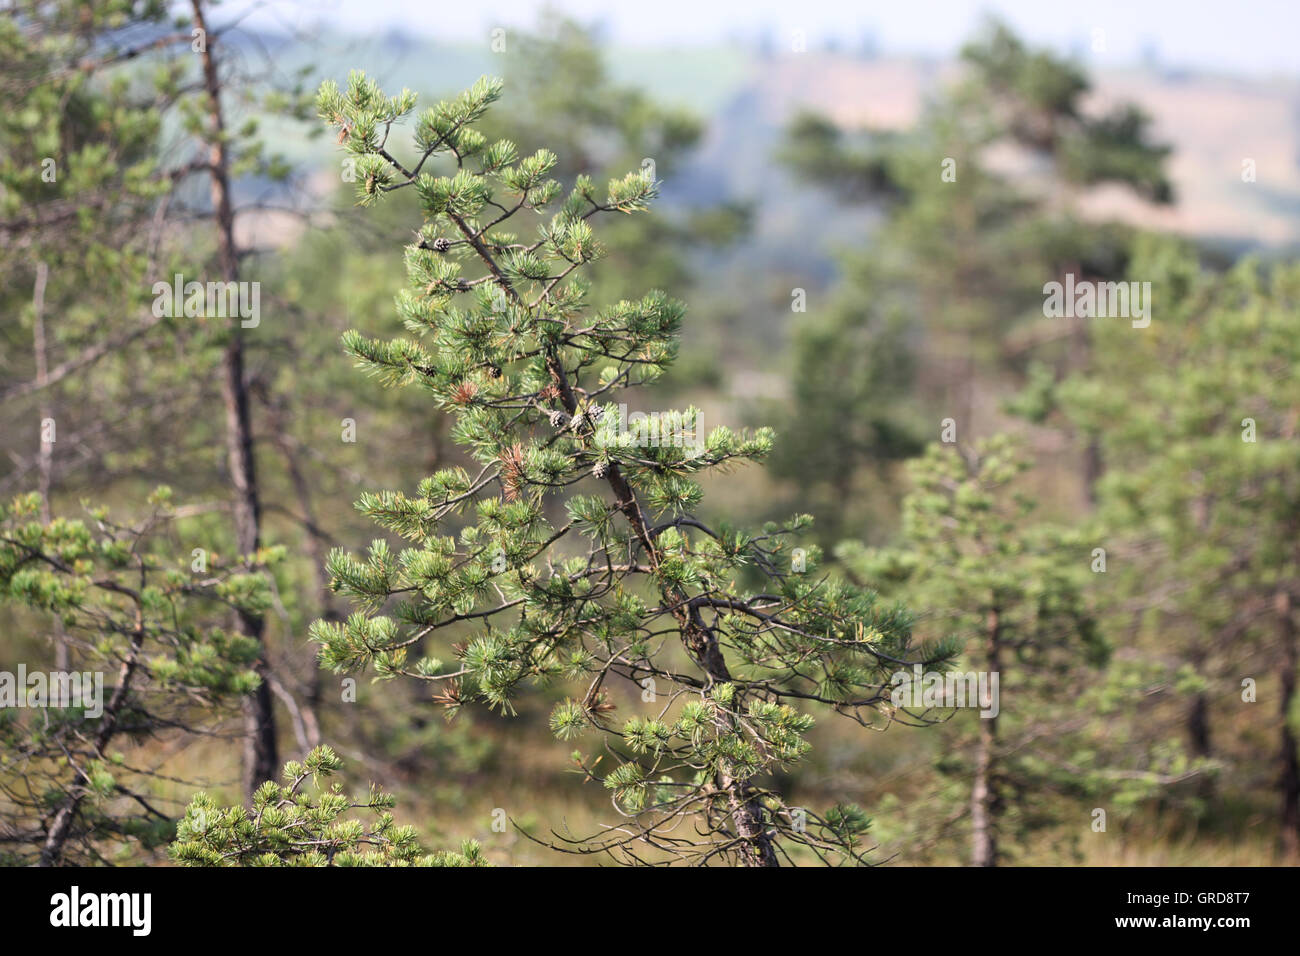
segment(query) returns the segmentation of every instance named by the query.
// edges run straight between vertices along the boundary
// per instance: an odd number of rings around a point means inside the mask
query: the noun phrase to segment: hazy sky
[[[870,32],[884,52],[944,54],[954,51],[987,11],[997,12],[1033,41],[1086,52],[1088,59],[1112,64],[1133,63],[1153,49],[1163,64],[1230,71],[1300,73],[1300,0],[1083,0],[1067,4],[1048,0],[999,0],[990,3],[965,0],[909,0],[849,2],[842,0],[559,0],[550,4],[586,22],[600,21],[613,42],[653,46],[674,43],[713,45],[740,37],[754,37],[765,25],[783,45],[796,29],[804,31],[811,47],[831,37],[853,48]],[[460,40],[485,39],[492,27],[529,25],[545,3],[535,0],[273,0],[247,22],[264,26],[278,22],[304,25],[317,18],[349,31],[385,31],[405,24],[416,32]],[[1103,31],[1104,52],[1092,49],[1095,30]],[[232,0],[227,11],[247,5],[252,0]]]

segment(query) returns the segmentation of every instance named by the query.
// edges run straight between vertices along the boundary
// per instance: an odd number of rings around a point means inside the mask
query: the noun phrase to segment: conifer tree
[[[839,515],[833,541],[854,533],[873,491],[890,489],[893,463],[920,451],[917,405],[972,427],[977,380],[1010,370],[1040,387],[1021,396],[1019,411],[1042,419],[1051,411],[1028,399],[1087,362],[1087,324],[1042,318],[1043,284],[1072,272],[1078,280],[1118,279],[1125,271],[1132,231],[1118,224],[1090,222],[1077,215],[1072,199],[1098,183],[1115,183],[1152,202],[1170,202],[1173,193],[1163,172],[1169,149],[1152,141],[1149,119],[1132,103],[1095,116],[1084,108],[1090,86],[1081,66],[1048,52],[1029,48],[1004,25],[994,20],[963,51],[964,77],[928,103],[915,128],[905,132],[844,130],[820,116],[802,115],[790,125],[778,158],[806,181],[831,189],[846,202],[870,204],[883,211],[883,222],[867,244],[842,256],[844,279],[827,304],[809,312],[794,334],[794,401],[787,413],[800,436],[773,457],[776,470]],[[1030,159],[1040,175],[1009,174],[989,155],[996,150]],[[1094,447],[1085,451],[1085,489],[1101,470]]]
[[[937,793],[951,801],[942,815],[947,827],[963,819],[970,836],[972,865],[994,866],[1029,832],[1054,820],[1043,796],[1064,790],[1079,795],[1089,791],[1077,754],[1088,750],[1073,721],[1081,694],[1094,680],[1087,670],[1105,662],[1109,651],[1098,632],[1087,593],[1088,555],[1077,532],[1065,532],[1031,522],[1034,503],[1015,484],[1029,465],[1014,439],[1003,434],[962,449],[935,444],[909,466],[913,487],[904,502],[903,545],[881,551],[847,543],[839,553],[854,573],[896,589],[911,605],[928,609],[917,623],[916,632],[940,644],[956,643],[963,651],[957,667],[969,665],[985,698],[929,701],[923,694],[932,677],[899,672],[897,687],[910,716],[932,716],[955,706],[980,709],[978,719],[958,721],[939,748]],[[964,803],[967,811],[952,813],[951,802]]]
[[[226,126],[225,90],[227,81],[221,73],[215,50],[221,34],[208,25],[206,0],[190,0],[193,30],[203,41],[199,52],[204,96],[194,108],[204,121],[191,120],[209,159],[204,169],[209,181],[213,223],[216,233],[217,273],[227,284],[241,281],[240,250],[236,245],[231,175],[236,158]],[[225,331],[220,368],[228,469],[232,492],[232,519],[236,549],[247,554],[261,547],[263,500],[257,476],[249,380],[245,368],[244,324],[231,321]],[[262,681],[244,703],[246,726],[243,763],[245,792],[251,794],[257,781],[273,774],[278,764],[278,742],[270,682]],[[261,615],[239,612],[242,631],[262,641],[266,624]],[[269,666],[264,654],[258,666],[265,673]]]
[[[792,557],[791,535],[808,524],[805,516],[752,533],[700,519],[701,476],[765,457],[774,442],[771,430],[706,429],[693,408],[626,427],[614,398],[629,386],[649,384],[673,359],[684,307],[659,291],[600,307],[590,304],[581,270],[602,256],[592,225],[601,215],[642,212],[656,196],[656,184],[642,171],[611,181],[605,191],[580,174],[567,194],[548,175],[557,158],[545,149],[521,158],[509,140],[489,141],[475,126],[502,91],[500,82],[484,78],[458,98],[424,110],[415,119],[416,158],[408,165],[395,159],[387,144],[394,125],[416,110],[413,92],[387,97],[373,80],[353,72],[344,90],[326,82],[317,97],[320,114],[357,161],[360,202],[403,199],[422,208],[426,221],[404,253],[410,283],[396,298],[408,337],[384,341],[349,333],[343,342],[360,366],[388,385],[414,386],[454,419],[453,438],[473,457],[473,468],[444,468],[407,491],[368,492],[356,506],[404,544],[377,539],[363,556],[335,550],[328,561],[332,584],[358,607],[346,622],[319,621],[312,629],[324,665],[340,672],[369,668],[379,677],[424,680],[450,714],[475,700],[506,713],[525,686],[563,680],[580,689],[551,715],[557,737],[594,741],[605,754],[573,754],[578,768],[611,790],[618,820],[595,835],[553,832],[558,849],[609,854],[624,862],[723,861],[770,867],[783,859],[863,860],[867,819],[858,807],[837,806],[822,813],[790,806],[771,784],[771,772],[800,759],[816,703],[864,721],[886,698],[884,680],[910,648],[906,613],[866,592],[816,575],[816,552]],[[618,721],[608,692],[623,681],[640,690],[645,712]],[[518,230],[549,207],[555,209],[530,238]]]
[[[451,422],[414,389],[390,393],[382,409],[371,405],[372,384],[340,360],[338,338],[347,327],[369,335],[386,335],[391,327],[386,305],[404,277],[402,262],[392,255],[392,236],[406,233],[420,217],[407,203],[355,208],[351,158],[323,156],[343,173],[330,210],[331,229],[307,229],[293,248],[280,251],[273,271],[259,270],[263,285],[288,299],[277,303],[274,352],[264,349],[265,335],[249,337],[258,346],[258,373],[266,384],[252,393],[293,493],[291,508],[302,519],[301,578],[321,597],[316,603],[298,602],[281,581],[294,634],[318,616],[339,620],[347,604],[328,591],[324,565],[330,547],[366,533],[368,522],[349,508],[338,508],[360,483],[393,488],[403,475],[422,474],[461,460],[448,432]],[[551,176],[566,182],[585,170],[598,182],[652,160],[657,177],[669,179],[685,166],[698,142],[701,124],[684,111],[658,103],[650,94],[611,75],[593,32],[552,11],[543,11],[533,27],[510,30],[503,97],[483,119],[482,132],[492,140],[509,133],[523,153],[547,144],[559,154]],[[606,221],[600,237],[607,252],[590,294],[599,299],[652,287],[689,290],[688,299],[715,284],[698,269],[699,255],[734,238],[741,216],[728,206],[693,205],[674,216],[624,216]],[[486,714],[447,729],[435,713],[411,709],[423,689],[414,682],[401,695],[367,697],[366,706],[345,708],[353,744],[374,761],[386,762],[396,774],[443,759],[440,770],[482,768],[495,760],[503,743],[484,726]],[[714,364],[714,348],[701,341],[697,325],[691,362],[675,365],[663,389],[690,381]],[[266,488],[272,516],[286,513],[274,470]],[[326,427],[335,432],[340,422],[354,426],[350,445],[321,440]],[[526,716],[519,731],[546,736],[544,711]],[[325,675],[311,663],[315,689],[323,693]],[[383,459],[365,458],[366,447],[385,447]],[[310,708],[302,708],[309,739],[312,731]],[[394,157],[406,160],[405,143],[396,143]]]
[[[74,466],[63,450],[79,443],[78,470],[93,473],[100,488],[112,472],[105,459],[139,438],[130,428],[137,421],[157,426],[157,416],[142,382],[162,392],[174,384],[156,358],[175,344],[167,317],[150,313],[147,277],[162,264],[160,208],[165,209],[176,179],[194,168],[184,163],[168,170],[159,161],[161,112],[122,76],[122,61],[111,51],[114,28],[136,5],[115,2],[102,4],[20,3],[0,18],[0,93],[25,106],[0,117],[0,264],[6,312],[22,316],[5,342],[11,356],[0,391],[5,415],[2,432],[6,455],[16,464],[6,477],[6,492],[39,486],[48,507],[58,491],[66,490]],[[36,426],[53,422],[62,445],[47,435],[36,455]],[[130,425],[109,410],[129,404],[138,411]],[[159,36],[176,43],[176,34],[157,27]],[[86,382],[98,375],[96,392]]]
[[[231,91],[268,112],[294,112],[294,93],[247,85],[236,69],[219,62],[215,50],[225,38],[226,25],[209,21],[211,3],[195,0],[184,13],[156,0],[100,0],[44,3],[24,0],[0,17],[0,86],[29,107],[0,119],[0,238],[6,284],[22,290],[31,322],[32,372],[15,362],[0,393],[7,400],[4,436],[23,439],[21,465],[5,478],[16,490],[36,484],[44,494],[46,519],[57,513],[56,494],[94,485],[96,502],[110,483],[138,501],[160,477],[192,490],[226,487],[231,526],[207,530],[207,549],[255,553],[264,541],[265,494],[257,478],[251,402],[255,372],[249,368],[242,318],[204,305],[188,316],[161,309],[154,283],[170,284],[175,275],[203,284],[244,282],[249,249],[236,246],[233,225],[240,210],[231,185],[241,174],[284,180],[284,161],[263,151],[255,118],[234,124]],[[259,667],[267,679],[254,685],[246,705],[245,775],[248,793],[280,766],[271,687],[289,697],[268,656]],[[225,437],[225,474],[209,468],[208,432]],[[236,610],[243,633],[265,639],[265,620]],[[29,441],[35,423],[54,422],[63,442]],[[58,452],[79,445],[77,460]],[[207,381],[220,382],[216,401]]]
[[[487,866],[476,842],[466,841],[459,852],[429,853],[420,845],[414,827],[396,824],[391,811],[396,802],[392,796],[373,786],[363,802],[353,802],[336,782],[325,790],[319,782],[341,770],[342,760],[328,747],[318,747],[306,755],[302,762],[289,761],[283,769],[284,784],[267,781],[256,790],[250,806],[219,807],[207,793],[196,794],[180,823],[169,853],[174,861],[185,866],[338,866],[342,867]],[[374,822],[344,816],[350,809],[373,812]],[[313,795],[304,789],[309,778],[317,792]]]
[[[1201,690],[1183,711],[1190,752],[1252,766],[1254,753],[1235,752],[1234,741],[1249,729],[1276,735],[1272,774],[1246,771],[1251,788],[1275,787],[1282,844],[1288,853],[1300,852],[1300,756],[1296,718],[1300,644],[1297,640],[1300,490],[1296,453],[1300,403],[1293,372],[1300,358],[1294,326],[1300,273],[1293,264],[1266,268],[1248,258],[1222,276],[1202,269],[1195,251],[1179,241],[1148,236],[1140,244],[1130,276],[1152,284],[1155,306],[1150,327],[1135,330],[1126,322],[1096,321],[1093,334],[1103,375],[1077,376],[1062,384],[1059,401],[1071,420],[1102,445],[1109,471],[1099,486],[1103,533],[1117,580],[1117,610],[1128,619],[1134,638],[1162,655],[1174,651]],[[1214,746],[1215,727],[1225,731]]]
[[[77,669],[75,673],[46,675],[31,667],[28,683],[19,687],[16,674],[6,673],[0,696],[9,697],[0,708],[0,782],[5,798],[0,817],[0,858],[10,864],[54,865],[100,863],[162,846],[174,833],[174,818],[154,804],[156,776],[133,745],[154,736],[217,731],[258,682],[256,640],[215,623],[232,608],[258,614],[271,601],[264,577],[246,570],[276,559],[271,550],[227,564],[214,555],[200,574],[176,562],[169,489],[159,488],[151,498],[152,511],[132,525],[113,521],[105,508],[92,510],[89,522],[59,518],[42,522],[38,494],[23,495],[0,509],[0,600],[61,622]]]

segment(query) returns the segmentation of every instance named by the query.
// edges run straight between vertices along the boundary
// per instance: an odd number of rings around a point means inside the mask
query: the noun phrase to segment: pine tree
[[[1278,793],[1280,835],[1286,852],[1300,852],[1300,768],[1296,724],[1297,674],[1300,664],[1296,627],[1300,486],[1295,465],[1300,403],[1293,372],[1300,358],[1294,326],[1300,272],[1293,264],[1265,268],[1248,259],[1221,276],[1202,269],[1195,251],[1175,240],[1146,236],[1132,265],[1131,277],[1151,283],[1155,306],[1150,327],[1134,330],[1127,322],[1098,320],[1093,331],[1101,376],[1071,378],[1060,388],[1060,404],[1078,427],[1101,444],[1109,470],[1099,487],[1104,534],[1119,597],[1116,608],[1132,622],[1133,639],[1166,656],[1172,651],[1192,672],[1187,684],[1200,690],[1181,715],[1191,753],[1253,765],[1254,751],[1233,753],[1233,741],[1248,731],[1276,733],[1275,775],[1250,775],[1250,789],[1272,785]],[[1216,726],[1225,730],[1217,746],[1211,737]]]
[[[776,470],[837,515],[831,542],[853,533],[866,520],[875,528],[896,509],[862,507],[895,489],[895,463],[920,451],[918,420],[953,416],[966,430],[985,426],[974,421],[976,383],[1011,372],[1039,387],[1021,398],[1019,412],[1045,418],[1051,408],[1032,407],[1031,395],[1087,364],[1087,324],[1042,318],[1043,284],[1071,272],[1081,281],[1117,279],[1125,272],[1132,236],[1128,227],[1085,220],[1074,210],[1076,196],[1097,183],[1115,183],[1152,202],[1168,202],[1173,194],[1163,172],[1169,149],[1152,141],[1149,120],[1131,103],[1097,116],[1084,109],[1090,86],[1080,66],[1045,51],[1030,49],[1004,25],[993,21],[963,51],[964,77],[928,103],[914,129],[904,132],[843,130],[824,118],[805,114],[790,124],[778,158],[805,181],[830,189],[842,201],[877,207],[884,217],[868,243],[841,256],[844,278],[825,304],[810,310],[794,332],[793,403],[786,415],[798,437],[773,458]],[[1010,153],[1041,174],[1008,173],[999,163]],[[1090,488],[1101,468],[1093,448],[1087,451],[1083,485]]]
[[[381,342],[350,332],[343,342],[360,366],[388,385],[413,385],[455,420],[452,435],[476,464],[440,470],[413,490],[367,493],[356,506],[405,543],[397,549],[381,538],[362,556],[335,550],[328,561],[332,584],[358,607],[345,623],[319,622],[311,629],[324,665],[340,672],[368,667],[382,680],[404,676],[430,684],[450,714],[474,700],[507,713],[524,686],[564,680],[582,689],[553,710],[552,727],[559,738],[596,737],[607,752],[597,760],[575,751],[575,765],[614,793],[618,826],[589,837],[552,831],[558,848],[631,862],[722,861],[772,866],[785,856],[864,859],[866,815],[849,805],[818,813],[790,806],[768,782],[773,771],[800,759],[814,717],[795,708],[817,704],[857,717],[886,701],[884,677],[910,650],[906,614],[865,592],[816,576],[817,551],[793,556],[793,536],[808,525],[805,517],[754,534],[697,518],[701,475],[765,457],[773,445],[772,431],[705,430],[693,408],[626,427],[613,397],[626,387],[652,383],[673,359],[684,308],[659,291],[594,309],[580,272],[603,253],[591,224],[599,215],[642,212],[656,196],[656,183],[641,171],[613,180],[603,194],[582,174],[566,197],[549,174],[557,159],[545,149],[521,158],[509,140],[490,142],[475,127],[502,91],[499,81],[483,79],[460,97],[423,111],[415,121],[416,158],[407,165],[387,146],[391,129],[416,108],[413,92],[388,97],[362,73],[352,73],[345,90],[326,82],[318,97],[319,112],[357,162],[361,203],[409,196],[427,220],[404,254],[410,283],[396,298],[408,337]],[[609,692],[620,684],[640,691],[649,709],[618,724]],[[509,220],[537,215],[557,205],[532,240],[507,230]],[[455,655],[447,666],[434,653]]]
[[[193,123],[209,156],[204,172],[208,174],[217,252],[217,275],[228,284],[240,282],[240,251],[236,244],[231,172],[235,161],[226,124],[226,109],[223,99],[227,82],[221,73],[215,52],[221,33],[210,29],[207,18],[208,3],[203,0],[190,0],[193,30],[203,41],[199,50],[204,97],[195,108],[204,116],[205,124]],[[245,349],[243,324],[232,321],[226,331],[220,366],[228,469],[232,491],[232,517],[236,548],[245,553],[256,551],[262,543],[262,496],[257,476],[249,378],[245,370]],[[245,733],[243,767],[245,793],[252,794],[256,781],[272,775],[279,763],[277,733],[270,681],[262,681],[245,702]],[[261,642],[266,624],[260,615],[240,612],[241,629]],[[265,674],[270,667],[264,654],[258,668]]]
[[[114,500],[100,491],[107,485],[135,502],[159,479],[226,492],[231,501],[229,528],[205,528],[207,548],[253,554],[262,546],[266,500],[255,470],[251,375],[240,317],[202,307],[198,316],[170,315],[152,289],[180,274],[189,281],[235,283],[250,251],[235,245],[232,179],[250,173],[282,181],[287,167],[261,147],[255,118],[234,126],[229,103],[236,88],[244,101],[292,113],[302,98],[245,84],[215,57],[225,26],[208,22],[209,3],[192,1],[188,15],[151,0],[21,2],[0,21],[1,79],[5,92],[30,106],[0,120],[0,233],[7,284],[23,290],[32,331],[33,375],[17,363],[12,373],[24,375],[0,391],[16,425],[3,433],[23,439],[22,464],[6,479],[14,488],[39,487],[47,521],[58,512],[56,497],[94,486],[94,501]],[[259,667],[267,679],[253,686],[247,707],[246,790],[279,767],[273,688],[297,715],[300,711],[267,659]],[[208,437],[213,432],[227,449],[225,475],[209,467]],[[33,422],[55,424],[62,443],[29,441]],[[265,620],[236,610],[243,632],[264,640]],[[220,398],[213,402],[208,381],[219,382]],[[76,459],[61,451],[80,446]]]
[[[278,558],[272,550],[223,562],[218,554],[207,556],[201,573],[177,562],[169,530],[174,516],[168,488],[160,488],[151,497],[152,511],[135,523],[114,522],[106,509],[93,509],[88,522],[61,518],[42,522],[38,494],[22,495],[0,509],[0,600],[59,621],[76,663],[76,675],[31,673],[25,687],[12,672],[0,678],[0,708],[0,777],[7,800],[0,816],[0,858],[9,864],[94,864],[158,847],[173,837],[174,820],[155,806],[153,788],[161,776],[132,746],[153,736],[172,738],[184,732],[217,731],[258,683],[256,640],[216,623],[231,607],[260,614],[271,603],[265,577],[250,570]],[[80,676],[80,689],[64,680]]]
[[[927,608],[916,632],[945,647],[954,641],[962,650],[960,661],[981,679],[979,700],[926,699],[923,692],[945,675],[897,674],[900,699],[909,718],[932,719],[954,707],[980,708],[978,719],[956,721],[940,747],[935,793],[949,801],[941,814],[945,830],[964,818],[970,835],[972,865],[993,867],[1032,831],[1057,820],[1061,807],[1048,807],[1044,795],[1062,792],[1086,793],[1086,770],[1080,770],[1078,754],[1089,749],[1081,740],[1075,707],[1110,652],[1097,629],[1087,589],[1088,553],[1078,533],[1033,523],[1034,504],[1016,484],[1029,463],[1015,440],[1004,434],[962,449],[935,444],[909,466],[913,487],[904,502],[903,542],[898,548],[877,550],[850,543],[841,547],[840,556],[856,574],[902,593],[910,605]]]
[[[459,852],[427,852],[419,843],[414,827],[396,824],[391,811],[396,802],[392,796],[373,786],[363,802],[353,802],[336,782],[326,791],[319,782],[341,770],[342,760],[326,746],[308,752],[302,762],[289,761],[282,772],[287,784],[267,781],[256,790],[250,806],[219,807],[207,793],[195,794],[178,826],[177,837],[169,849],[172,860],[185,866],[284,866],[399,867],[412,866],[455,867],[488,865],[475,842],[466,840]],[[344,816],[349,810],[366,810],[374,814],[374,822]],[[316,789],[315,796],[304,789],[309,778]]]
[[[258,272],[264,290],[277,290],[273,351],[265,347],[266,335],[249,337],[258,349],[257,375],[267,384],[252,393],[275,451],[264,473],[270,521],[286,515],[285,502],[301,520],[299,580],[321,599],[294,603],[297,590],[281,580],[291,633],[301,633],[315,616],[342,621],[347,604],[328,591],[324,565],[330,546],[366,534],[368,522],[351,509],[332,506],[359,486],[394,487],[405,475],[424,474],[460,460],[448,433],[451,417],[430,412],[425,396],[413,389],[392,393],[382,408],[372,407],[370,383],[339,358],[338,337],[349,326],[366,335],[386,335],[391,327],[388,306],[405,273],[401,261],[392,255],[392,239],[419,224],[420,212],[406,203],[354,208],[354,187],[343,182],[332,200],[328,228],[311,228]],[[559,154],[551,176],[566,182],[585,170],[600,182],[652,159],[657,177],[672,178],[689,160],[701,130],[698,120],[611,76],[592,32],[545,10],[533,28],[510,31],[503,97],[483,119],[481,130],[492,140],[509,131],[523,153],[549,143]],[[606,222],[600,238],[607,252],[590,294],[599,301],[651,287],[689,290],[688,299],[717,285],[699,274],[699,254],[734,237],[738,218],[730,208],[697,204],[672,216],[622,216]],[[401,695],[368,695],[365,707],[347,707],[352,745],[401,774],[436,761],[445,776],[453,767],[471,773],[496,759],[502,741],[487,728],[488,714],[446,728],[434,712],[411,708],[423,689],[412,682]],[[696,323],[694,343],[682,349],[695,360],[675,365],[659,386],[669,392],[713,365],[715,349],[699,336],[717,334],[714,323]],[[547,736],[544,711],[526,716],[518,731]],[[352,157],[323,158],[352,179]],[[353,443],[337,442],[339,423],[353,427]],[[317,692],[323,694],[323,673],[308,661]],[[384,447],[381,460],[365,455],[368,447]],[[311,708],[302,709],[310,739]]]

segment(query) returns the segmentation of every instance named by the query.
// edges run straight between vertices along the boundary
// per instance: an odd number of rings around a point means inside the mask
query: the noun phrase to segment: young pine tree
[[[793,857],[862,860],[867,819],[853,806],[818,813],[791,806],[770,784],[772,771],[800,759],[813,718],[798,708],[818,704],[856,718],[887,700],[886,676],[907,656],[910,638],[904,612],[879,605],[873,594],[815,577],[815,565],[792,560],[793,537],[808,519],[752,533],[700,520],[701,475],[765,457],[774,442],[770,429],[746,435],[721,426],[704,435],[697,411],[665,414],[680,430],[624,429],[615,398],[623,389],[652,382],[673,359],[684,308],[659,291],[600,307],[590,304],[582,271],[603,254],[592,225],[602,215],[639,213],[656,197],[656,184],[642,172],[611,181],[604,192],[580,174],[566,196],[548,175],[557,158],[545,149],[521,158],[510,141],[490,142],[474,127],[502,91],[489,79],[417,116],[414,156],[403,163],[387,145],[393,125],[415,109],[414,93],[386,97],[374,82],[355,72],[344,90],[329,82],[319,91],[319,111],[356,162],[361,203],[400,199],[419,205],[426,221],[404,253],[410,282],[396,300],[408,337],[383,342],[348,333],[346,350],[387,385],[413,386],[454,420],[453,437],[475,464],[440,470],[412,489],[365,494],[357,507],[405,543],[397,550],[381,538],[361,557],[335,550],[328,565],[333,586],[358,607],[345,623],[318,622],[311,631],[326,667],[424,681],[449,712],[475,700],[505,712],[527,687],[562,680],[578,690],[555,708],[550,722],[558,738],[594,741],[607,752],[594,760],[575,752],[577,765],[612,791],[617,821],[593,837],[556,833],[556,847],[630,862],[721,861],[768,867]],[[620,682],[638,692],[645,711],[618,722],[608,692]]]
[[[1019,836],[1054,820],[1061,807],[1048,806],[1042,796],[1092,790],[1086,775],[1093,771],[1076,719],[1078,699],[1092,681],[1088,667],[1102,663],[1109,652],[1097,632],[1087,595],[1088,551],[1077,536],[1032,523],[1033,504],[1014,484],[1028,464],[1010,436],[997,436],[962,450],[933,445],[909,467],[914,486],[904,503],[904,546],[882,552],[847,543],[839,553],[853,573],[893,584],[907,601],[931,610],[917,625],[917,632],[942,645],[957,641],[969,671],[988,675],[990,698],[978,700],[979,716],[953,721],[940,752],[933,791],[951,805],[943,808],[946,829],[961,819],[967,822],[973,866],[996,866]],[[909,717],[932,720],[954,702],[932,702],[907,694],[908,676],[900,685]]]

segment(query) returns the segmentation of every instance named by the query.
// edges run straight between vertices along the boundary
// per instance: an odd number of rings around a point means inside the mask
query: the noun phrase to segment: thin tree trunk
[[[1281,736],[1281,766],[1280,783],[1282,803],[1281,810],[1281,842],[1284,853],[1292,858],[1300,853],[1300,756],[1297,749],[1297,740],[1290,723],[1292,707],[1297,691],[1297,670],[1300,666],[1300,651],[1298,647],[1291,595],[1286,590],[1279,590],[1275,597],[1282,657],[1280,712]]]
[[[145,630],[142,606],[137,596],[135,619],[129,651],[119,668],[118,684],[105,708],[100,727],[93,744],[93,755],[100,757],[117,730],[117,725],[128,696],[145,637]],[[68,794],[51,821],[39,859],[39,867],[51,867],[61,865],[66,844],[71,835],[80,805],[85,795],[84,790],[87,780],[79,768],[74,776],[73,791]]]
[[[290,443],[285,436],[285,422],[277,416],[275,442],[283,457],[305,521],[305,535],[304,548],[312,569],[313,580],[319,599],[322,619],[332,622],[342,621],[344,616],[335,603],[325,571],[326,554],[323,548],[323,535],[312,503],[310,486]],[[308,699],[300,706],[310,745],[313,749],[320,744],[319,720],[317,714],[322,696],[321,667],[312,667],[306,693]]]
[[[48,279],[48,265],[43,261],[36,264],[36,278],[33,299],[33,331],[36,372],[35,386],[42,394],[39,410],[41,425],[41,439],[38,451],[38,489],[41,501],[41,520],[48,525],[52,519],[51,497],[53,469],[53,443],[44,440],[44,421],[53,419],[53,411],[46,388],[49,383],[48,352],[44,319],[45,295]],[[54,626],[55,669],[61,672],[67,672],[71,669],[70,656],[62,619],[56,616]]]
[[[1208,693],[1201,691],[1195,696],[1187,718],[1187,731],[1193,755],[1203,759],[1211,758],[1212,746]],[[1203,495],[1195,497],[1191,507],[1191,515],[1201,532],[1208,535],[1211,515],[1210,503],[1207,497]],[[1208,655],[1208,646],[1196,641],[1189,648],[1189,661],[1197,674],[1203,673]],[[1201,774],[1197,786],[1198,793],[1206,800],[1214,795],[1214,774]],[[1219,640],[1232,639],[1226,635]]]
[[[1202,690],[1195,696],[1187,715],[1186,727],[1191,750],[1194,755],[1201,758],[1209,758],[1212,753],[1212,744],[1208,694]],[[1207,650],[1195,643],[1189,650],[1189,663],[1199,675],[1205,667]]]
[[[998,804],[995,781],[996,716],[986,717],[980,716],[971,801],[972,835],[972,862],[974,866],[992,867],[997,865],[997,826]],[[1000,634],[1001,626],[999,610],[995,607],[988,613],[987,626],[986,665],[990,674],[1000,672]]]
[[[1082,453],[1082,467],[1083,489],[1088,507],[1095,508],[1098,503],[1097,486],[1104,473],[1104,466],[1099,437],[1094,435],[1088,438]],[[1074,321],[1072,355],[1070,361],[1075,372],[1086,372],[1092,353],[1091,337],[1087,319],[1075,317]],[[1070,265],[1070,271],[1074,272],[1079,281],[1095,281],[1094,277],[1084,275],[1081,264]]]
[[[1211,717],[1209,706],[1209,696],[1204,690],[1196,694],[1187,713],[1186,726],[1191,752],[1194,757],[1208,760],[1212,755]],[[1196,791],[1202,799],[1211,800],[1215,795],[1215,778],[1213,774],[1199,774],[1196,784]],[[1201,673],[1205,664],[1206,654],[1204,650],[1195,646],[1190,655],[1190,662],[1197,673]]]
[[[242,329],[238,320],[231,322],[230,336],[222,361],[222,392],[225,409],[228,465],[234,490],[234,526],[237,549],[246,555],[260,548],[260,503],[253,450],[249,391],[245,380]],[[233,216],[229,179],[229,161],[221,100],[221,84],[212,50],[217,38],[208,30],[202,0],[191,0],[195,23],[205,40],[201,57],[212,137],[209,156],[211,195],[217,230],[218,253],[224,281],[239,282],[239,265],[233,233]],[[247,797],[264,781],[276,778],[279,764],[271,686],[265,678],[256,691],[245,700],[245,739],[242,782]],[[240,611],[239,617],[242,631],[262,642],[265,636],[262,616]],[[264,645],[258,667],[264,675],[268,668]]]
[[[1098,505],[1097,485],[1104,473],[1104,468],[1099,440],[1095,436],[1089,438],[1083,451],[1083,477],[1085,497],[1089,506],[1094,508]]]
[[[1187,730],[1192,753],[1196,758],[1209,759],[1212,753],[1211,720],[1209,710],[1209,698],[1205,692],[1198,692],[1193,700],[1187,716]],[[1215,778],[1213,774],[1202,773],[1198,775],[1195,788],[1201,799],[1212,800],[1215,796]],[[1201,665],[1199,660],[1193,663],[1199,672]]]
[[[1212,750],[1208,710],[1208,698],[1204,692],[1197,694],[1193,701],[1188,718],[1188,731],[1191,744],[1194,755],[1205,758],[1210,756]]]

